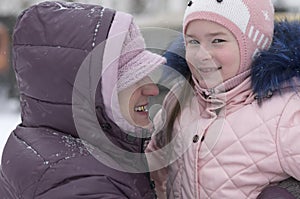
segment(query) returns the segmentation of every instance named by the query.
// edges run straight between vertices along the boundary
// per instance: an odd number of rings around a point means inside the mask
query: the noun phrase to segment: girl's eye
[[[214,39],[212,43],[221,43],[226,41],[223,39]]]
[[[190,40],[188,40],[188,44],[190,44],[195,45],[201,43],[196,40],[192,39]]]

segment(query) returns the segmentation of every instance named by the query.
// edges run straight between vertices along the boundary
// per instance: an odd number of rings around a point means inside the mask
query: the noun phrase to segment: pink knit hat
[[[151,52],[145,49],[145,43],[144,39],[136,25],[133,23],[131,23],[126,37],[123,45],[119,62],[118,75],[118,91],[122,90],[130,86],[139,81],[148,75],[162,64],[166,62],[165,58],[157,54]]]
[[[268,48],[272,42],[274,23],[274,9],[271,0],[193,0],[189,2],[184,16],[183,27],[184,34],[185,33],[187,26],[191,21],[199,19],[212,21],[224,26],[233,33],[237,40],[239,45],[241,61],[239,71],[241,73],[249,69],[253,57],[257,51]]]

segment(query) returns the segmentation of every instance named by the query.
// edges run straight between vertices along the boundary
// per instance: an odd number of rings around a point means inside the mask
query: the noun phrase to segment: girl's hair
[[[186,76],[186,81],[184,81],[184,84],[182,88],[183,89],[179,91],[179,98],[175,97],[174,98],[175,94],[169,93],[169,94],[173,95],[173,97],[166,97],[165,101],[168,101],[164,104],[176,104],[173,106],[168,106],[164,107],[166,110],[166,121],[163,127],[160,131],[156,136],[156,140],[157,146],[161,148],[171,142],[172,138],[172,134],[175,122],[177,117],[181,114],[181,110],[185,104],[186,104],[192,93],[192,89],[194,85],[190,71]],[[173,101],[176,100],[175,102]]]

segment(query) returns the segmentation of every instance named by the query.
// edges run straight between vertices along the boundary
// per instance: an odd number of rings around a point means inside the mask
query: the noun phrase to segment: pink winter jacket
[[[157,193],[159,198],[206,199],[233,199],[256,198],[267,185],[280,181],[292,176],[300,181],[300,96],[290,88],[283,89],[280,94],[276,93],[269,99],[265,100],[262,106],[258,105],[250,89],[250,79],[246,79],[243,83],[226,94],[217,94],[214,99],[207,99],[199,94],[192,97],[191,102],[184,107],[180,116],[175,123],[172,142],[168,146],[172,145],[167,156],[163,157],[166,151],[152,155],[158,149],[154,138],[148,146],[149,162],[152,171],[151,177],[155,180]],[[155,119],[156,123],[162,118],[162,114],[158,114]],[[158,162],[165,162],[158,166]]]

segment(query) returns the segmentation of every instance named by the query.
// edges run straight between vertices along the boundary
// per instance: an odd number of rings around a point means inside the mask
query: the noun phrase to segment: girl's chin
[[[219,73],[214,73],[210,75],[206,75],[206,76],[202,74],[203,75],[199,74],[196,74],[194,77],[194,79],[196,79],[201,88],[207,89],[209,88],[213,88],[217,86],[223,82],[223,78],[221,77]]]
[[[200,87],[206,89],[213,88],[220,84],[221,83],[215,82],[202,81],[204,80],[200,81],[199,82]]]

